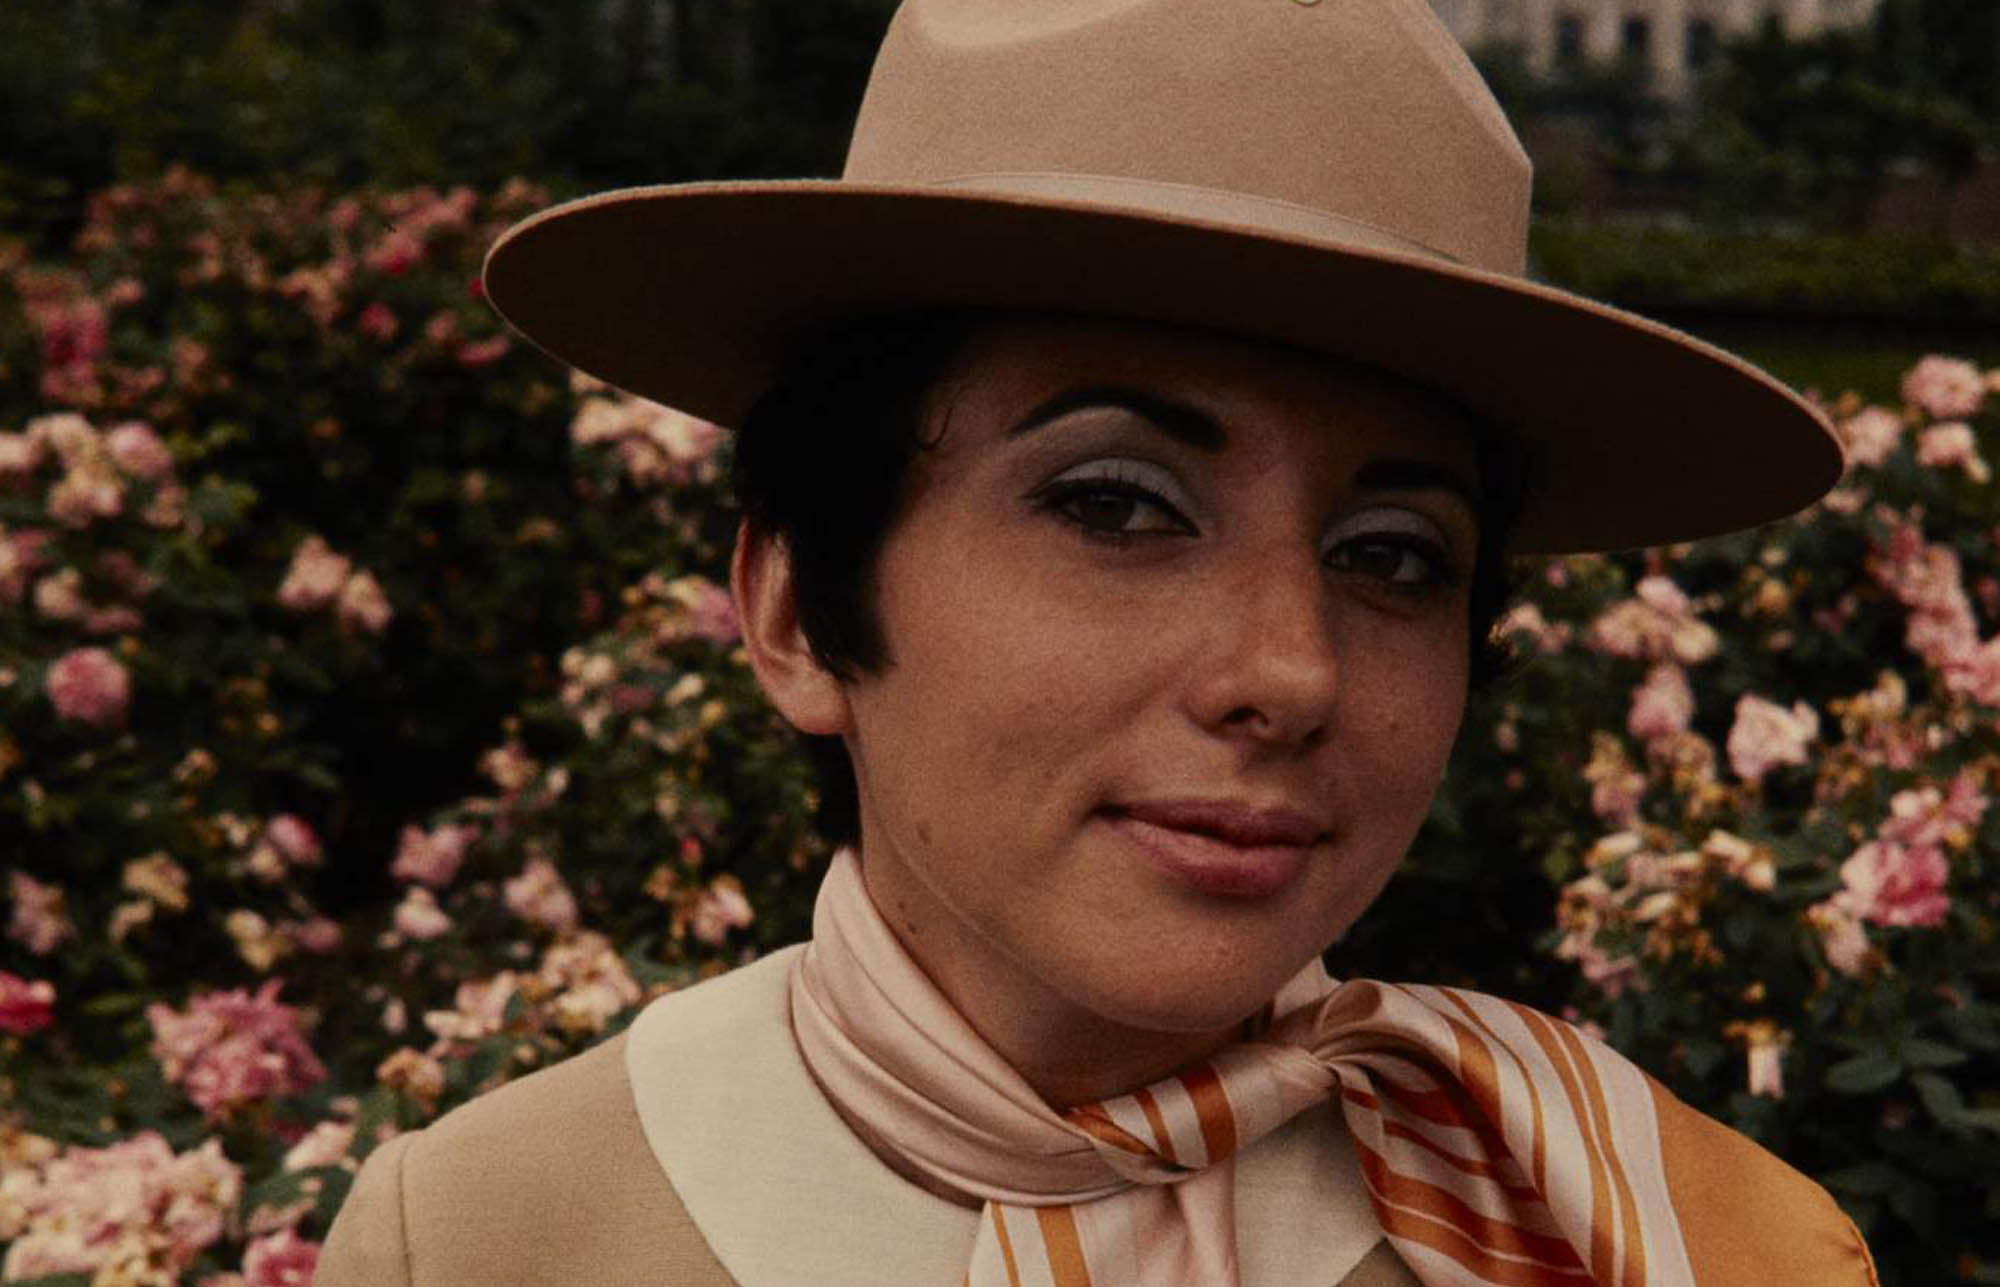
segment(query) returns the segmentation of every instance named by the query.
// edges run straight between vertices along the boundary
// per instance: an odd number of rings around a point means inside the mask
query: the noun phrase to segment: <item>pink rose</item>
[[[399,322],[393,311],[381,301],[374,301],[362,310],[356,321],[357,328],[368,338],[385,343],[392,339],[399,327]]]
[[[450,883],[456,874],[468,847],[478,834],[472,827],[459,824],[447,824],[428,832],[407,824],[401,834],[398,850],[390,870],[396,879],[438,889]]]
[[[34,955],[46,957],[67,941],[75,937],[75,927],[67,915],[65,895],[59,887],[39,881],[19,870],[8,873],[8,888],[12,911],[6,935]]]
[[[1934,425],[1920,434],[1917,455],[1919,463],[1928,467],[1941,469],[1958,468],[1974,483],[1983,484],[1991,479],[1991,470],[1979,452],[1971,427],[1962,420]]]
[[[311,1287],[320,1248],[318,1244],[300,1239],[293,1230],[287,1229],[250,1242],[244,1254],[243,1271],[246,1287]]]
[[[753,912],[740,883],[734,876],[725,875],[718,878],[703,890],[696,902],[690,918],[690,930],[698,940],[711,945],[721,945],[730,930],[746,928],[753,922]]]
[[[337,616],[343,625],[380,635],[393,617],[392,608],[378,580],[370,572],[360,571],[349,577],[340,592],[337,605]]]
[[[221,1121],[246,1104],[306,1090],[325,1079],[325,1070],[304,1038],[298,1012],[276,1000],[280,983],[274,979],[253,995],[241,989],[203,994],[194,998],[184,1012],[156,1002],[145,1011],[154,1032],[153,1054],[160,1062],[167,1080],[179,1086],[211,1121]]]
[[[172,454],[165,444],[149,426],[139,421],[129,421],[116,426],[106,435],[105,445],[113,461],[129,475],[147,481],[159,481],[171,473],[175,463]]]
[[[523,920],[560,934],[574,929],[578,921],[578,909],[573,896],[553,864],[545,858],[536,858],[529,861],[520,874],[503,883],[503,896],[507,907]]]
[[[0,478],[26,478],[39,468],[45,456],[44,446],[40,438],[30,433],[0,432]]]
[[[1907,403],[1918,408],[1934,419],[1955,419],[1969,417],[1977,412],[1986,392],[1984,379],[1979,369],[1970,362],[1932,354],[1924,358],[1905,376],[1902,385],[1902,396]]]
[[[1840,425],[1840,430],[1845,443],[1847,458],[1850,465],[1874,468],[1880,466],[1896,448],[1900,441],[1904,427],[1901,418],[1889,410],[1871,406],[1864,409]]]
[[[308,866],[319,862],[322,855],[321,842],[310,825],[296,815],[287,813],[274,816],[266,825],[264,838],[289,865]]]
[[[418,941],[427,941],[442,936],[452,928],[453,921],[439,906],[429,890],[420,886],[410,887],[393,913],[393,928],[407,938]]]
[[[1835,896],[1836,905],[1854,917],[1886,926],[1936,927],[1944,923],[1951,905],[1945,891],[1951,870],[1942,849],[1930,844],[1907,846],[1878,839],[1864,845],[1841,867],[1843,890]]]
[[[1653,667],[1643,682],[1633,692],[1627,726],[1633,736],[1646,743],[1684,732],[1690,725],[1694,709],[1694,698],[1683,669],[1671,663],[1662,663]]]
[[[496,335],[483,340],[469,342],[460,346],[456,355],[457,362],[462,366],[469,368],[483,367],[497,361],[507,353],[511,347],[509,339],[503,335]]]
[[[1818,714],[1804,702],[1798,702],[1789,710],[1748,693],[1739,699],[1734,722],[1725,747],[1732,768],[1745,783],[1757,783],[1769,770],[1781,764],[1802,765],[1807,762],[1807,748],[1820,732]]]
[[[339,1165],[345,1160],[354,1142],[355,1127],[352,1122],[326,1121],[318,1124],[297,1141],[284,1155],[281,1162],[281,1171],[296,1172]]]
[[[72,649],[50,667],[45,680],[47,692],[60,718],[108,728],[122,722],[131,697],[131,684],[128,670],[101,647]]]
[[[724,645],[735,643],[739,634],[731,598],[727,590],[701,576],[687,576],[675,580],[666,587],[667,597],[682,609],[676,633]]]
[[[53,985],[45,980],[30,981],[5,971],[0,971],[0,1031],[19,1036],[32,1035],[53,1025],[56,993]]]
[[[277,600],[281,606],[297,611],[308,611],[330,606],[342,592],[352,571],[351,562],[331,549],[321,537],[313,535],[304,539],[294,551],[291,562],[277,592]]]

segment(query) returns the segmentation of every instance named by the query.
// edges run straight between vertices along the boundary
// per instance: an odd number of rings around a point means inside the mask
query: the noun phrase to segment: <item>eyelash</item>
[[[1170,535],[1198,535],[1197,528],[1170,503],[1149,487],[1115,476],[1096,476],[1059,480],[1041,489],[1034,498],[1039,507],[1075,528],[1085,539],[1126,548],[1143,538]],[[1376,576],[1370,578],[1394,592],[1415,595],[1452,589],[1464,579],[1461,570],[1438,543],[1413,534],[1379,531],[1359,534],[1339,543],[1326,557],[1329,566],[1340,571],[1337,556],[1360,547],[1375,547],[1415,556],[1423,565],[1423,574],[1415,581]],[[1112,529],[1095,526],[1077,516],[1071,507],[1080,500],[1105,497],[1128,500],[1166,517],[1178,530],[1173,532]]]

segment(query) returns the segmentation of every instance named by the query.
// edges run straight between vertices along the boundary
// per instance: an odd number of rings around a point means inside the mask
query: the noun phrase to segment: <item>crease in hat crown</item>
[[[1514,277],[1523,274],[1532,175],[1529,161],[1479,74],[1422,0],[1379,0],[1311,5],[1263,0],[905,0],[890,24],[858,117],[843,177],[846,182],[1019,191],[1022,179],[1059,180],[1067,198],[1139,211],[1154,203],[1181,217],[1190,209],[1166,190],[1205,190],[1209,215],[1253,229],[1265,222],[1270,202],[1331,216],[1321,236],[1341,242],[1344,224],[1374,230],[1417,252]],[[1155,201],[1143,187],[1163,185]]]

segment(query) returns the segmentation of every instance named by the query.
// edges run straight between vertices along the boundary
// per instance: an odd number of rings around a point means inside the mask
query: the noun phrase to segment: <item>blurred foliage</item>
[[[1649,314],[1731,314],[1862,321],[1915,319],[1932,326],[2000,323],[2000,247],[1881,235],[1860,238],[1838,234],[1719,229],[1684,223],[1596,221],[1548,217],[1537,220],[1531,232],[1530,255],[1536,276],[1589,296]]]
[[[835,174],[891,0],[818,0],[809,6],[754,0],[666,0],[562,5],[536,0],[411,5],[382,0],[318,0],[225,4],[193,0],[13,0],[0,8],[0,227],[24,232],[44,249],[58,248],[81,221],[83,196],[116,180],[145,180],[179,164],[226,182],[302,178],[340,186],[468,183],[490,188],[513,175],[532,175],[560,194],[612,186],[721,176]]]
[[[1544,79],[1529,72],[1521,49],[1503,44],[1479,52],[1480,67],[1519,128],[1570,127],[1586,139],[1614,182],[1640,203],[1667,207],[1705,223],[1786,222],[1830,232],[1862,228],[1887,175],[1896,168],[1926,171],[1949,183],[1965,176],[1982,153],[2000,146],[2000,8],[1985,0],[1883,0],[1870,23],[1801,40],[1787,39],[1774,16],[1748,35],[1724,40],[1686,105],[1670,105],[1658,95],[1645,66],[1628,61],[1567,66]],[[1556,165],[1537,190],[1542,210],[1561,214],[1588,200],[1564,165]]]

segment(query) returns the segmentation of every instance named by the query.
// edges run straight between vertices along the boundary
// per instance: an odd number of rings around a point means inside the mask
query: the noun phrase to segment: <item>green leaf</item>
[[[1937,1042],[1920,1039],[1910,1039],[1900,1045],[1900,1055],[1905,1066],[1915,1069],[1926,1069],[1952,1067],[1966,1062],[1968,1057],[1962,1050]]]
[[[1829,1069],[1825,1084],[1831,1090],[1845,1094],[1865,1094],[1885,1088],[1896,1081],[1903,1072],[1902,1065],[1885,1052],[1877,1050],[1842,1062]]]
[[[1957,1126],[1965,1111],[1963,1099],[1957,1089],[1951,1082],[1935,1073],[1916,1073],[1911,1079],[1920,1099],[1933,1119],[1942,1125]]]

